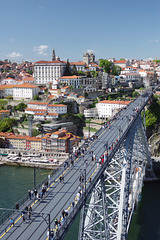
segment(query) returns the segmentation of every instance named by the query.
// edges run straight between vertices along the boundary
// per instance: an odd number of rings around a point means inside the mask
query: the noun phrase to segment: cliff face
[[[159,131],[155,133],[148,139],[148,142],[151,147],[151,155],[155,157],[159,157],[160,155],[160,131]]]

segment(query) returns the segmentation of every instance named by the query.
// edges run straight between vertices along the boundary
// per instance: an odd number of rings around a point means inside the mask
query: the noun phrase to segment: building
[[[91,52],[87,52],[87,50],[83,55],[83,62],[85,62],[88,66],[89,64],[90,63],[96,62],[95,61],[95,56],[91,50]]]
[[[61,104],[48,104],[47,109],[48,113],[58,113],[58,115],[62,115],[67,113],[67,105]]]
[[[23,83],[25,84],[20,84],[13,87],[13,98],[14,100],[23,99],[33,99],[35,95],[39,94],[39,88],[36,86],[29,83]]]
[[[60,116],[58,115],[62,115],[66,113],[67,113],[67,105],[59,104],[50,104],[47,102],[30,102],[27,104],[27,108],[25,109],[25,113],[28,114],[34,115],[34,118],[41,119],[56,119]]]
[[[3,144],[3,147],[13,149],[19,149],[26,150],[26,149],[38,151],[42,149],[42,142],[41,138],[35,137],[26,136],[18,135],[14,135],[13,133],[1,132],[0,133],[0,138]]]
[[[8,118],[10,115],[10,111],[8,110],[1,110],[0,113],[0,120],[4,118]]]
[[[74,65],[76,67],[77,71],[80,71],[85,72],[86,70],[86,63],[81,61],[77,62],[70,62],[70,68],[72,69]]]
[[[62,61],[55,60],[53,61],[39,61],[34,64],[34,82],[38,85],[46,85],[46,83],[51,82],[58,79],[59,77],[63,76],[66,66],[66,62]]]
[[[85,109],[84,112],[84,117],[87,118],[97,118],[98,116],[98,110],[95,108],[91,108],[89,109]]]
[[[129,61],[127,60],[116,60],[115,62],[114,60],[114,65],[116,65],[122,68],[127,68],[125,67],[129,66]]]
[[[17,86],[15,85],[7,84],[9,85],[4,85],[0,86],[0,97],[3,98],[7,97],[8,96],[13,96],[13,88]]]
[[[2,79],[0,83],[0,85],[9,85],[7,84],[15,85],[23,83],[21,80],[17,80],[9,77],[8,78]]]
[[[76,148],[79,144],[80,139],[79,137],[72,134],[73,133],[68,133],[66,130],[62,129],[59,130],[51,134],[47,133],[42,139],[42,150],[49,152],[54,151],[69,153],[72,153],[73,151],[73,147],[76,146]]]
[[[71,76],[64,76],[59,78],[59,83],[65,85],[69,86],[73,86],[73,88],[79,88],[81,84],[81,76],[78,76],[75,75]]]
[[[96,106],[98,113],[98,117],[101,118],[107,118],[113,116],[113,113],[115,109],[120,109],[126,107],[126,105],[127,105],[131,102],[129,101],[116,101],[104,100],[96,104]]]

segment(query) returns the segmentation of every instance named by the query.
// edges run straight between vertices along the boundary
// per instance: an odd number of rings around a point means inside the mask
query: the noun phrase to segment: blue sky
[[[87,50],[94,50],[96,59],[114,57],[118,59],[122,57],[127,58],[134,58],[143,59],[160,57],[160,26],[159,22],[160,4],[159,0],[150,1],[148,0],[136,0],[132,1],[124,0],[83,0],[79,1],[73,0],[29,0],[25,1],[21,0],[9,0],[7,1],[2,1],[0,18],[1,22],[0,35],[0,59],[4,60],[7,58],[13,61],[20,61],[27,60],[31,61],[46,60],[51,60],[53,47],[55,49],[56,55],[60,56],[63,60],[69,59],[71,61],[75,61],[82,60],[83,53]]]

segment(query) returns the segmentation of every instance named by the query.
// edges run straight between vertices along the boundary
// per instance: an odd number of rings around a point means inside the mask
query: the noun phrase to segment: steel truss
[[[79,240],[99,240],[97,239],[106,240],[122,240],[126,239],[132,215],[135,207],[140,199],[140,196],[143,184],[143,179],[145,172],[146,165],[151,166],[151,158],[145,133],[145,129],[141,117],[139,116],[127,134],[126,138],[121,144],[118,150],[110,161],[108,166],[99,180],[91,194],[88,201],[83,207],[81,214],[79,237]]]

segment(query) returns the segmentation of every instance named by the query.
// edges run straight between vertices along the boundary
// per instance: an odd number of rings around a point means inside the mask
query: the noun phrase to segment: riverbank
[[[45,169],[52,169],[50,170],[54,169],[56,169],[62,164],[56,164],[50,163],[52,164],[39,163],[41,162],[37,163],[26,162],[16,161],[17,162],[9,161],[2,161],[1,160],[0,165],[9,166],[16,166],[29,167],[34,168],[32,167],[37,167]]]

